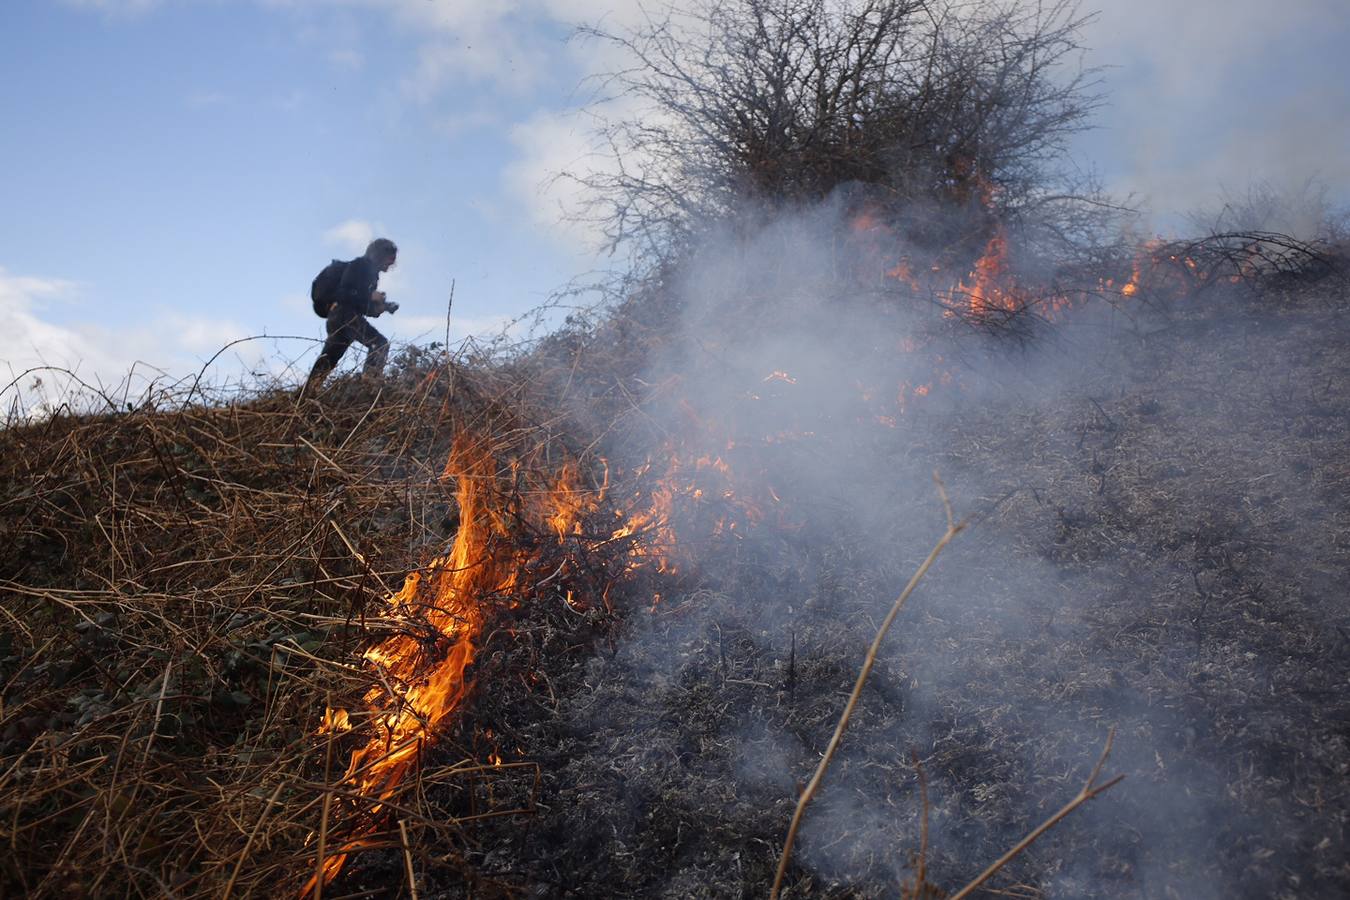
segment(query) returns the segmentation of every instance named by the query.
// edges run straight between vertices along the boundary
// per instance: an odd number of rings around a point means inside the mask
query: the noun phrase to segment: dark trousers
[[[312,385],[322,381],[336,366],[342,356],[354,341],[367,347],[368,353],[364,365],[364,372],[368,375],[382,374],[388,355],[388,341],[360,312],[336,306],[330,312],[326,321],[327,338],[306,384]]]

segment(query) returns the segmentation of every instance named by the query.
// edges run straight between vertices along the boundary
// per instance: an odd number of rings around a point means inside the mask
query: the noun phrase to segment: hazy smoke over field
[[[1304,453],[1273,430],[1257,396],[1259,379],[1235,353],[1267,327],[1235,325],[1208,346],[1187,350],[1196,369],[1165,369],[1164,353],[1139,352],[1141,332],[1160,326],[1144,310],[1080,309],[1020,338],[955,326],[929,298],[907,296],[866,266],[851,235],[855,211],[838,202],[708,242],[670,288],[679,301],[678,333],[644,379],[664,387],[646,410],[653,457],[670,452],[724,459],[739,497],[767,507],[757,523],[694,554],[695,579],[719,595],[719,602],[688,601],[673,624],[638,625],[614,664],[634,672],[661,671],[661,685],[709,679],[761,685],[716,737],[738,748],[728,763],[689,757],[691,773],[722,765],[746,796],[790,801],[813,769],[880,618],[946,523],[930,473],[939,468],[959,514],[977,518],[919,589],[890,637],[843,750],[807,818],[795,858],[823,879],[910,877],[920,808],[910,751],[922,758],[930,781],[933,869],[944,888],[974,873],[1078,790],[1113,725],[1119,732],[1110,771],[1130,774],[1126,783],[1054,832],[1020,865],[1055,897],[1177,890],[1189,898],[1232,896],[1236,885],[1182,869],[1223,849],[1213,834],[1260,830],[1232,795],[1233,763],[1220,754],[1217,733],[1241,710],[1243,692],[1270,675],[1265,659],[1230,636],[1207,645],[1206,623],[1231,615],[1255,587],[1243,579],[1264,562],[1226,480],[1253,477],[1270,496],[1289,490],[1292,474],[1242,449],[1241,440],[1274,441],[1285,460]],[[1232,393],[1225,431],[1213,429],[1217,400],[1197,392],[1228,382]],[[1184,695],[1198,684],[1219,690],[1200,703]],[[897,243],[895,257],[919,252]]]

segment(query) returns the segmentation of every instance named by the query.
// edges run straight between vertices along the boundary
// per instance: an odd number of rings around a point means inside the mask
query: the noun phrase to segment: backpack
[[[322,318],[326,318],[331,307],[337,298],[337,290],[347,267],[348,263],[334,258],[314,279],[311,288],[311,297],[314,313]]]

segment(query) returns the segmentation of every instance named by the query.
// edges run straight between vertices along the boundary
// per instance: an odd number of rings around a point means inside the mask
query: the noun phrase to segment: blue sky
[[[631,22],[635,7],[606,0],[513,0],[494,4],[439,0],[7,0],[0,40],[0,165],[6,213],[0,225],[0,376],[45,361],[112,385],[137,361],[181,378],[232,338],[254,334],[320,336],[322,324],[308,309],[307,282],[329,257],[355,255],[375,233],[395,238],[403,252],[386,285],[403,310],[376,323],[395,341],[441,339],[451,278],[456,280],[454,335],[488,331],[537,304],[572,277],[598,265],[579,227],[558,222],[559,198],[542,187],[550,173],[584,158],[583,128],[570,114],[594,53],[566,40],[575,21]],[[1350,181],[1350,77],[1348,0],[1290,0],[1278,8],[1249,0],[1192,2],[1178,12],[1161,0],[1109,1],[1085,37],[1096,49],[1087,61],[1106,65],[1112,105],[1075,149],[1119,191],[1135,191],[1165,228],[1178,213],[1261,179],[1289,182],[1316,175],[1339,191]],[[243,347],[215,365],[221,376],[251,366],[308,368],[318,344],[287,340]]]

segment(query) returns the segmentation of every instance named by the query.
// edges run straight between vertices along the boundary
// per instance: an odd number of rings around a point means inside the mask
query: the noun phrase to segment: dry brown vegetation
[[[1346,886],[1346,634],[1339,584],[1349,562],[1344,501],[1350,445],[1343,298],[1325,283],[1282,288],[1278,271],[1244,299],[1224,294],[1121,322],[1110,380],[1040,397],[1028,383],[981,390],[952,411],[946,427],[888,431],[878,445],[894,467],[885,516],[858,521],[807,505],[826,526],[699,545],[692,565],[667,576],[624,579],[603,522],[561,545],[523,521],[511,539],[550,548],[513,596],[494,598],[468,704],[388,805],[374,835],[330,893],[486,895],[756,896],[768,888],[800,785],[825,747],[880,610],[940,528],[927,473],[939,466],[979,525],[955,544],[884,652],[787,872],[785,896],[938,896],[971,878],[1070,796],[1114,723],[1122,787],[1084,820],[1047,837],[994,881],[1025,896],[1191,896],[1205,884],[1245,885],[1253,896],[1328,892]],[[271,896],[296,890],[316,864],[316,833],[340,848],[363,804],[340,791],[338,770],[371,726],[359,699],[379,676],[360,662],[361,649],[396,632],[419,636],[416,610],[388,611],[383,599],[443,548],[459,523],[443,464],[455,433],[487,435],[499,460],[578,458],[595,471],[605,424],[642,418],[637,337],[660,335],[659,317],[606,323],[634,340],[564,331],[526,358],[449,367],[415,359],[381,386],[343,381],[303,408],[282,392],[176,409],[53,418],[4,430],[0,757],[4,891],[30,895]],[[919,870],[919,771],[928,773],[933,838]],[[354,711],[353,733],[322,736],[318,726],[328,705]],[[809,457],[831,451],[804,437],[783,452]],[[1033,594],[1006,573],[1036,568]],[[522,483],[503,466],[503,496]]]
[[[456,386],[451,368],[406,365],[399,375],[373,386],[344,381],[328,390],[323,403],[298,407],[291,393],[275,391],[218,403],[94,415],[59,415],[0,431],[4,550],[0,578],[4,598],[0,648],[0,803],[8,852],[0,869],[1,892],[37,896],[108,895],[174,896],[275,895],[313,861],[313,838],[334,772],[318,729],[327,703],[352,703],[374,677],[359,664],[362,646],[410,626],[389,616],[382,601],[456,529],[454,486],[440,475],[454,430],[481,428],[508,441],[511,430],[497,419],[503,406],[478,391],[511,388],[464,375]],[[410,790],[427,791],[441,779],[471,777],[473,762],[424,770]],[[442,820],[420,804],[419,827],[442,828]]]
[[[439,400],[411,395],[383,404],[372,393],[307,423],[284,395],[221,407],[92,416],[61,416],[4,432],[5,484],[3,779],[0,788],[10,850],[2,874],[8,889],[31,896],[209,894],[257,894],[286,876],[314,825],[312,812],[321,795],[313,768],[314,730],[326,696],[350,689],[350,662],[360,639],[381,624],[363,619],[373,599],[408,571],[408,543],[435,533],[443,513],[435,463],[423,462],[436,440]]]

